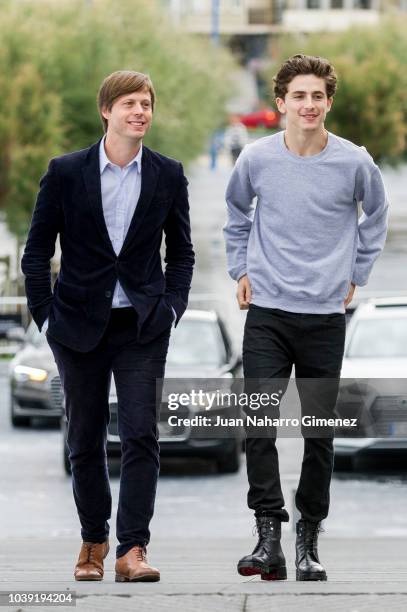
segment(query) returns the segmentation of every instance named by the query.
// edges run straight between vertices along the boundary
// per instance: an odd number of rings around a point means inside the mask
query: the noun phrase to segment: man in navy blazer
[[[159,464],[156,413],[156,380],[163,378],[171,326],[177,323],[186,309],[195,255],[191,244],[187,183],[181,163],[146,148],[141,142],[151,124],[155,99],[153,86],[148,76],[138,72],[118,71],[104,79],[98,94],[98,107],[105,132],[104,138],[89,148],[53,159],[42,180],[22,261],[29,309],[40,330],[47,325],[47,338],[55,358],[64,390],[67,420],[67,441],[72,471],[73,492],[81,525],[82,544],[74,575],[76,580],[101,580],[103,576],[103,559],[107,556],[111,500],[106,457],[106,438],[109,415],[108,397],[112,372],[115,379],[118,401],[118,424],[122,450],[122,459],[117,522],[116,581],[155,581],[160,579],[159,571],[147,564],[146,549],[150,537],[149,524],[153,514]],[[52,290],[50,265],[58,233],[62,252],[60,272]],[[165,270],[163,274],[160,253],[163,232],[165,236]]]

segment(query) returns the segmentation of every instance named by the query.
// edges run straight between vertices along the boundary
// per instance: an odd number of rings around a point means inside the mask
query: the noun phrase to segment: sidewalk
[[[64,591],[68,589],[77,593],[77,610],[157,612],[174,610],[216,612],[240,611],[245,612],[268,610],[290,612],[316,612],[339,611],[343,612],[382,611],[391,608],[392,612],[407,610],[407,538],[399,539],[336,539],[320,534],[320,554],[328,574],[328,582],[296,582],[294,568],[294,535],[285,533],[282,538],[287,561],[288,581],[266,582],[257,577],[242,578],[235,571],[235,562],[253,546],[252,538],[216,539],[187,539],[171,538],[155,541],[149,548],[149,560],[160,568],[162,577],[160,583],[114,583],[114,549],[110,553],[105,564],[105,577],[102,583],[78,583],[71,578],[75,559],[78,552],[78,542],[70,539],[8,539],[0,542],[0,591],[23,591]],[[16,611],[30,610],[27,606],[20,604],[6,609]],[[53,610],[54,606],[35,609]]]

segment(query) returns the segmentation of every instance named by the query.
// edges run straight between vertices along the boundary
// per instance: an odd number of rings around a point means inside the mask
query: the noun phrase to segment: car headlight
[[[30,366],[17,365],[14,369],[14,376],[15,380],[20,381],[25,381],[29,380],[35,382],[42,382],[46,380],[48,376],[48,372],[44,369],[29,367]]]

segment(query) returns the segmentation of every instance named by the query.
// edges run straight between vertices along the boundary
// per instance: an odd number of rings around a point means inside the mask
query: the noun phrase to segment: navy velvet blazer
[[[109,237],[102,208],[98,142],[89,148],[62,156],[51,160],[48,170],[42,179],[22,261],[28,307],[38,327],[49,317],[48,334],[59,342],[77,351],[86,352],[94,349],[101,339],[108,322],[115,285],[118,279],[138,315],[138,338],[141,343],[148,343],[170,326],[173,320],[172,306],[177,314],[176,325],[186,308],[194,263],[194,254],[191,242],[187,182],[181,164],[143,146],[142,167],[142,181],[140,197],[121,251],[116,256]],[[62,254],[60,271],[52,291],[50,271],[50,261],[55,251],[55,241],[59,232]],[[160,251],[163,231],[165,235],[165,273],[162,269]]]

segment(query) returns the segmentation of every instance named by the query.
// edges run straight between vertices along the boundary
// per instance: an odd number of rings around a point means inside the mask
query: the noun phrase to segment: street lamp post
[[[219,45],[219,16],[220,0],[212,0],[211,15],[211,39],[214,45],[217,46]]]

